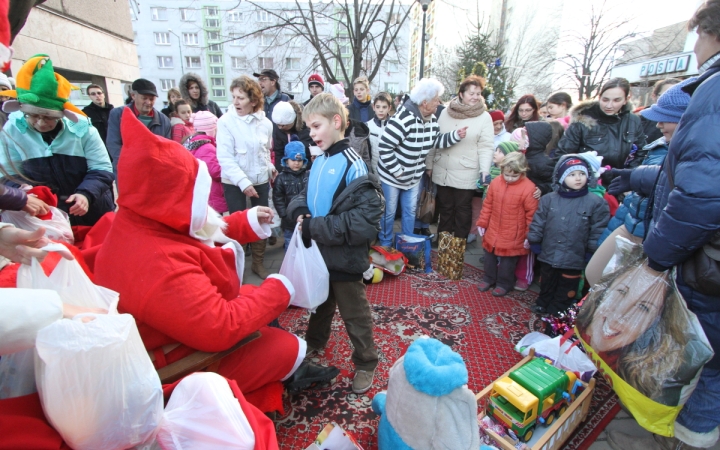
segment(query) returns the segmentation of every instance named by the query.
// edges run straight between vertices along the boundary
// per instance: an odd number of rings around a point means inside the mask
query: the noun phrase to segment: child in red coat
[[[192,111],[191,106],[184,100],[180,100],[171,105],[171,112],[172,140],[182,144],[184,140],[195,132],[192,122],[191,123]]]
[[[479,287],[480,292],[485,292],[495,285],[492,295],[499,297],[503,296],[512,289],[515,283],[515,267],[519,257],[528,253],[529,245],[526,237],[535,212],[538,206],[538,200],[533,196],[536,186],[525,175],[528,170],[527,160],[521,152],[508,154],[500,165],[502,175],[495,178],[490,184],[480,217],[477,223],[479,235],[483,236],[484,260],[484,278]]]

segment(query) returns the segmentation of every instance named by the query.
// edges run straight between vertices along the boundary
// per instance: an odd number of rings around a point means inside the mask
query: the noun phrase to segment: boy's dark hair
[[[182,99],[177,101],[173,104],[174,103],[170,103],[168,106],[170,112],[173,113],[177,113],[178,107],[184,105],[188,106],[192,109],[190,105],[186,100]]]
[[[373,105],[375,105],[378,101],[382,101],[388,104],[388,106],[391,106],[393,102],[390,96],[391,95],[386,92],[381,92],[377,94],[373,100]]]
[[[96,84],[91,84],[87,86],[86,91],[86,95],[90,95],[89,91],[93,88],[101,90],[104,94],[105,93],[104,89],[100,86]]]
[[[688,23],[688,30],[692,30],[697,29],[698,32],[702,31],[703,32],[713,36],[717,39],[720,39],[720,0],[707,0],[698,8]]]
[[[628,97],[630,93],[630,85],[627,79],[619,77],[611,79],[604,84],[598,94],[598,97],[602,96],[603,93],[608,90],[614,88],[619,88],[623,90],[625,94],[625,97]]]

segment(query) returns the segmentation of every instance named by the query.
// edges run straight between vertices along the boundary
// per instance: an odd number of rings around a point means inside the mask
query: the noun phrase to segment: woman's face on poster
[[[595,312],[587,331],[590,338],[590,345],[596,352],[610,352],[624,347],[632,343],[652,326],[661,314],[664,301],[666,288],[665,284],[644,272],[633,270],[618,276],[604,294],[604,299]]]

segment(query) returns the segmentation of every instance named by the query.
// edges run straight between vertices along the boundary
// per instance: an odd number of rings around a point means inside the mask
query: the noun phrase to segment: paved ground
[[[622,410],[588,450],[609,450],[611,449],[606,440],[607,430],[618,430],[634,436],[649,436],[650,433],[639,426],[634,419]],[[278,238],[276,245],[272,247],[267,247],[264,266],[271,272],[275,273],[279,272],[284,255],[282,238]],[[467,246],[465,257],[465,262],[476,267],[482,268],[482,260],[483,250],[479,242],[475,241]],[[244,275],[244,282],[251,284],[259,284],[262,280],[250,270],[251,260],[251,256],[246,257],[246,265]],[[710,449],[711,450],[720,450],[720,442]],[[532,284],[531,290],[539,291],[537,284]],[[396,228],[399,226],[396,221]],[[431,226],[433,230],[436,228]]]

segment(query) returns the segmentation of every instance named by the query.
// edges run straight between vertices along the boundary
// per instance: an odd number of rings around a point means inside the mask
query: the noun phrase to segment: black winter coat
[[[353,98],[347,108],[348,112],[349,118],[360,122],[366,122],[373,119],[375,115],[373,107],[371,100],[365,103],[360,103],[357,99]],[[367,108],[368,117],[366,121],[362,121],[360,108]]]
[[[598,247],[598,240],[610,220],[609,206],[605,200],[597,195],[589,192],[582,197],[570,198],[564,198],[556,191],[541,198],[538,209],[533,218],[527,238],[531,244],[541,243],[543,249],[537,259],[551,265],[556,268],[582,270],[586,267],[585,257],[586,253],[594,253]],[[588,180],[589,187],[595,187],[598,181],[592,174]],[[556,173],[553,177],[554,188],[559,189]],[[570,156],[564,156],[558,161],[558,165]]]
[[[281,218],[281,228],[284,230],[294,230],[296,223],[296,219],[291,216],[287,215],[287,208],[293,198],[302,192],[308,184],[309,172],[305,167],[296,172],[287,167],[283,167],[281,173],[276,177],[272,195],[274,207]]]
[[[95,103],[91,103],[81,110],[91,119],[92,124],[98,131],[103,143],[106,143],[108,122],[109,120],[109,115],[114,106],[106,102],[105,107],[98,107]]]
[[[380,229],[380,221],[385,205],[378,177],[374,174],[369,174],[352,181],[334,200],[327,216],[306,219],[303,223],[303,234],[305,234],[304,227],[309,227],[311,238],[316,241],[329,271],[331,281],[353,281],[362,279],[362,275],[369,267],[368,252]],[[303,192],[294,198],[288,207],[288,216],[297,218],[300,214],[309,214],[307,203],[307,186]]]
[[[571,114],[572,118],[570,124],[559,143],[555,154],[556,158],[566,154],[590,151],[597,151],[598,156],[603,156],[603,166],[608,165],[614,168],[623,168],[634,143],[640,151],[646,144],[646,138],[640,118],[631,112],[630,105],[626,104],[617,115],[609,116],[602,112],[598,101],[582,102],[573,108]],[[642,157],[637,157],[627,166],[634,168],[642,163]]]
[[[542,195],[552,192],[552,184],[555,162],[552,158],[545,154],[546,147],[552,138],[552,127],[546,122],[526,122],[525,127],[528,134],[529,144],[525,154],[529,166],[529,170],[527,176],[541,191]]]

